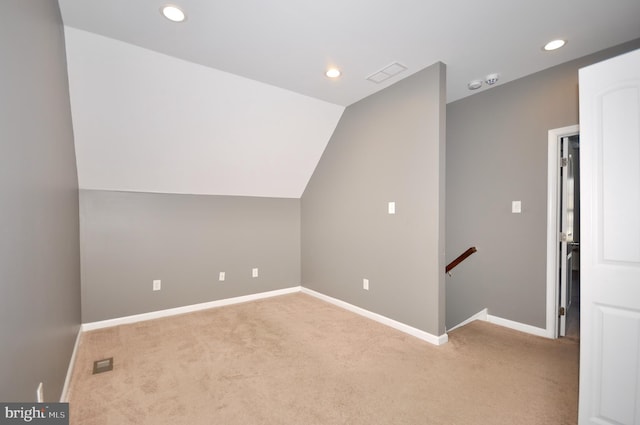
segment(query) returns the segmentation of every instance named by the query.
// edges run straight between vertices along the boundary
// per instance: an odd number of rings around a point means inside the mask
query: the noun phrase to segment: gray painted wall
[[[303,286],[399,321],[435,335],[444,334],[444,165],[445,121],[445,65],[438,63],[348,107],[344,113],[302,197],[302,268]],[[393,216],[386,213],[389,201],[396,202],[397,213]],[[370,279],[370,291],[363,290],[362,278]]]
[[[492,315],[542,328],[546,327],[546,226],[547,192],[547,130],[578,124],[578,68],[639,47],[640,39],[609,50],[557,66],[452,103],[447,105],[446,209],[447,213],[446,233],[447,261],[451,261],[470,246],[477,246],[478,252],[453,271],[453,277],[447,279],[447,327],[452,327],[486,307]],[[522,214],[511,214],[512,200],[522,200]]]
[[[0,401],[35,401],[37,384],[43,381],[45,400],[50,401],[59,399],[80,322],[80,275],[78,221],[78,187],[70,110],[63,30],[57,1],[5,0],[0,18],[0,144],[2,150],[0,158]]]
[[[82,322],[86,323],[290,287],[300,286],[300,199],[292,199],[188,195],[80,190],[81,251],[82,255]],[[162,291],[151,291],[154,278],[162,281]],[[253,267],[259,268],[259,278],[251,278]],[[226,280],[220,283],[218,279],[220,271],[226,272]]]

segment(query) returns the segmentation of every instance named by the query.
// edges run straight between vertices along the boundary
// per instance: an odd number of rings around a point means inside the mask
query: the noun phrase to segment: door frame
[[[550,338],[558,338],[558,312],[557,302],[559,294],[558,276],[559,240],[560,225],[559,220],[559,210],[560,206],[558,201],[559,187],[559,163],[561,138],[579,134],[579,124],[565,127],[548,130],[548,166],[547,189],[547,289],[546,300],[547,304],[546,317],[546,336]]]

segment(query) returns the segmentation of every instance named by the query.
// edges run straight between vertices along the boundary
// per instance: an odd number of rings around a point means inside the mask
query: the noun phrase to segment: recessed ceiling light
[[[179,7],[172,5],[167,5],[162,7],[161,11],[164,16],[168,19],[174,22],[183,22],[186,18],[185,14]]]
[[[561,39],[557,39],[547,43],[543,48],[546,51],[552,51],[558,49],[562,47],[566,44],[566,41]]]
[[[331,68],[326,71],[325,75],[330,78],[336,78],[340,76],[341,74],[340,70],[336,68]]]

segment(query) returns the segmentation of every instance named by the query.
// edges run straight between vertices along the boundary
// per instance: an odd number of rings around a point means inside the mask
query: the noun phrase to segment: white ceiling
[[[168,21],[158,12],[165,0],[59,0],[65,25],[89,31],[179,58],[344,106],[351,104],[438,61],[447,64],[447,97],[450,102],[472,94],[466,87],[468,81],[494,73],[500,73],[500,84],[605,48],[640,37],[640,0],[455,0],[445,1],[423,0],[243,0],[231,1],[209,0],[170,0],[183,8],[189,18],[179,25]],[[409,69],[379,85],[368,81],[365,77],[395,61],[404,64]],[[562,49],[552,53],[544,53],[540,47],[552,38],[565,38],[569,43]],[[343,75],[337,82],[327,79],[323,73],[330,64],[341,68]]]
[[[301,196],[342,114],[344,107],[165,55],[92,33],[67,27],[65,33],[70,94],[79,184],[82,189],[294,198]]]
[[[549,67],[636,38],[640,37],[640,0],[452,0],[446,1],[420,0],[169,0],[185,9],[187,21],[172,24],[159,13],[164,0],[59,0],[65,31],[72,114],[80,188],[84,189],[300,198],[346,107],[440,60],[447,65],[448,102],[473,94],[466,87],[468,81],[499,72],[500,84]],[[367,82],[366,77],[397,60],[409,69],[382,83]],[[556,36],[569,39],[566,47],[552,53],[542,52],[541,45]],[[330,81],[323,73],[330,64],[342,68],[342,78]]]

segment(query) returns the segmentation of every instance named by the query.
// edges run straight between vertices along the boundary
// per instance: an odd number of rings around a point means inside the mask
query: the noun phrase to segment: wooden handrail
[[[477,251],[476,247],[471,247],[468,249],[463,253],[446,266],[445,272],[449,275],[450,271],[462,262],[471,255]]]

